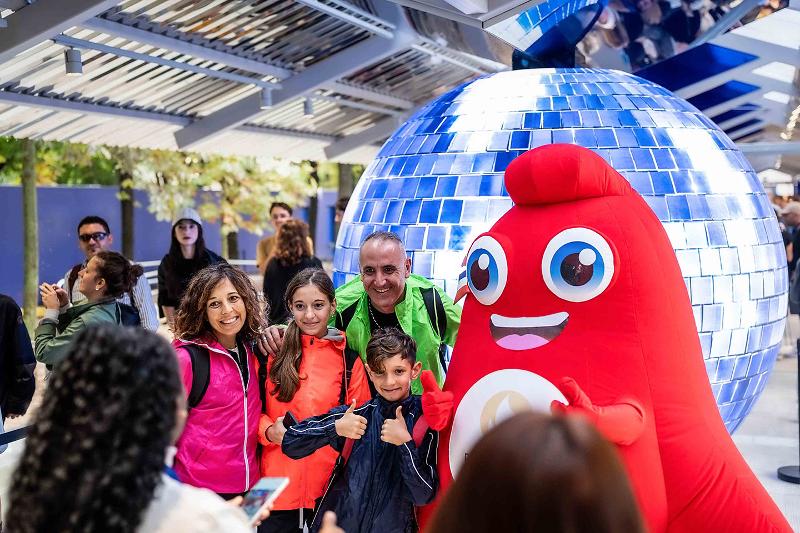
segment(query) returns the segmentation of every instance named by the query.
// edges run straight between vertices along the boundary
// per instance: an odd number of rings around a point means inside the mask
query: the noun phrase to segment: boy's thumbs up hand
[[[394,419],[388,418],[383,423],[381,431],[381,440],[388,443],[396,445],[401,445],[412,440],[410,433],[408,431],[402,411],[402,407],[398,406],[396,410],[396,416]]]
[[[335,427],[338,435],[346,438],[355,439],[359,439],[364,435],[367,425],[367,419],[354,413],[357,400],[354,399],[349,407],[342,417],[335,421]]]
[[[449,424],[453,409],[453,394],[450,392],[443,392],[439,387],[433,374],[430,370],[422,371],[420,378],[424,391],[421,399],[423,414],[430,427],[435,430],[439,431],[445,428]]]

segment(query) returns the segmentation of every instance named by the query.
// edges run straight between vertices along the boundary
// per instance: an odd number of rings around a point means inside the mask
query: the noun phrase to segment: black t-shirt
[[[368,299],[368,310],[370,322],[370,331],[373,332],[379,329],[393,327],[401,329],[399,321],[395,313],[383,313],[377,310]]]
[[[236,362],[242,376],[243,382],[245,387],[247,386],[249,379],[249,369],[247,359],[247,352],[242,342],[237,339],[237,351],[231,350],[227,350],[229,354],[233,357]]]

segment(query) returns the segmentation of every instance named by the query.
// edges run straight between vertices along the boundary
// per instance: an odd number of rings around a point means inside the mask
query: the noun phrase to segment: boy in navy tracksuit
[[[409,533],[418,531],[414,506],[427,504],[434,498],[438,485],[436,457],[439,436],[437,430],[447,425],[452,408],[452,394],[439,391],[432,374],[422,376],[425,394],[418,396],[410,395],[411,383],[420,373],[422,363],[416,362],[416,348],[414,340],[397,328],[377,330],[366,347],[367,372],[379,395],[360,407],[354,405],[337,407],[325,414],[307,419],[286,430],[282,444],[283,453],[297,460],[328,444],[338,451],[353,447],[343,453],[343,466],[336,469],[317,508],[311,531],[318,532],[324,512],[331,509],[336,513],[338,525],[348,533]],[[423,414],[424,403],[425,420],[417,430],[427,427],[418,447],[412,437],[415,425]]]

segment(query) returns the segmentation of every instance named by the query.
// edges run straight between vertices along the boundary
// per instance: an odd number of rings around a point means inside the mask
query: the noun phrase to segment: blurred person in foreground
[[[508,533],[644,533],[644,526],[629,481],[616,451],[589,422],[579,416],[551,416],[530,412],[517,415],[499,424],[478,441],[439,506],[426,533],[451,533],[497,531]]]
[[[248,532],[253,531],[243,511],[209,491],[180,483],[167,465],[174,453],[172,445],[181,433],[186,419],[186,405],[175,354],[166,340],[151,332],[100,324],[80,331],[69,348],[58,372],[54,374],[27,439],[26,447],[12,481],[6,529],[17,533],[68,532]]]

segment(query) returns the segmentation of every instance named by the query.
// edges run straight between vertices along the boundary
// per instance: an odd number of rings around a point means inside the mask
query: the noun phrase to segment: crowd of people
[[[365,238],[359,253],[360,275],[337,289],[314,256],[306,223],[284,216],[265,259],[263,299],[247,274],[205,248],[200,217],[188,208],[173,221],[171,249],[159,265],[159,305],[172,331],[172,344],[149,330],[152,300],[139,295],[142,268],[109,249],[112,237],[105,220],[89,216],[78,225],[79,243],[88,260],[67,272],[65,287],[46,283],[40,287],[46,314],[36,330],[35,357],[52,369],[46,392],[12,483],[6,525],[9,531],[247,531],[260,520],[259,532],[410,532],[418,529],[416,508],[435,500],[439,486],[436,464],[439,431],[449,424],[453,395],[441,391],[446,372],[446,347],[455,344],[461,309],[434,283],[413,273],[401,238],[390,232],[376,232]],[[641,520],[616,452],[588,424],[560,415],[528,415],[509,420],[478,445],[432,523],[430,532],[459,532],[489,516],[508,515],[506,531],[613,531],[642,531]],[[258,518],[247,517],[237,505],[261,477],[288,477],[289,487]],[[18,382],[32,386],[30,355],[18,357]],[[581,494],[580,498],[549,499],[556,484]],[[521,438],[535,444],[536,454],[517,453]],[[24,407],[3,405],[4,414],[24,412]],[[279,205],[271,210],[282,217],[291,210]],[[486,484],[486,471],[495,471],[498,478]],[[504,468],[496,468],[498,454],[504,457]],[[487,502],[494,511],[482,512]]]
[[[728,0],[611,0],[601,13],[592,29],[579,44],[578,51],[583,58],[581,63],[593,66],[593,58],[603,46],[616,51],[624,55],[630,71],[635,71],[684,51],[697,39],[714,25],[736,3]],[[788,5],[787,0],[769,0],[744,17],[742,24]]]

